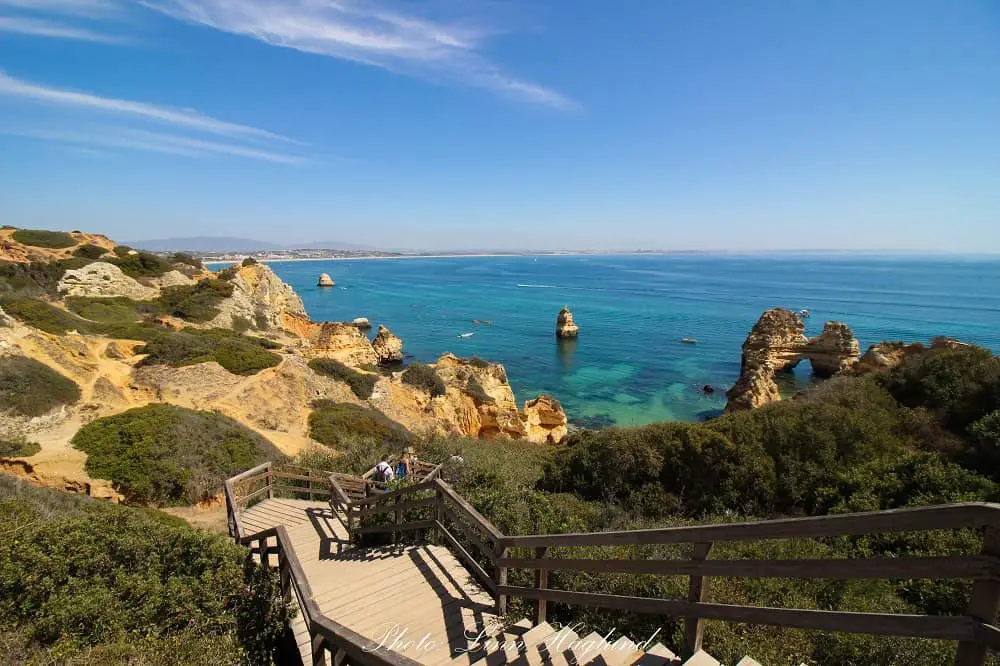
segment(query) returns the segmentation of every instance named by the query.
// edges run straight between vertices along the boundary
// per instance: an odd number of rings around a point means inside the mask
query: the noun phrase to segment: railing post
[[[260,551],[261,565],[264,570],[267,571],[270,565],[269,556],[269,550],[268,537],[259,538],[258,545]]]
[[[508,558],[509,550],[501,541],[495,545],[495,554],[497,557],[498,563],[495,568],[494,581],[497,587],[506,586],[508,582],[508,569],[499,563],[499,560]],[[506,615],[508,597],[498,590],[496,601],[496,614],[501,617]]]
[[[436,488],[436,514],[435,518],[438,525],[443,526],[445,518],[444,509],[444,497],[441,488]],[[438,545],[442,544],[444,539],[441,531],[443,527],[435,527],[434,533],[435,533],[434,543]]]
[[[394,511],[394,521],[396,528],[393,532],[393,543],[398,543],[401,539],[401,535],[398,529],[402,522],[402,515],[398,506],[400,502],[401,495],[396,495],[394,499],[394,503],[396,507]]]
[[[273,480],[272,467],[270,463],[267,464],[266,473],[267,471],[266,481],[268,488],[268,492],[267,494],[269,499],[273,499],[274,497]]]
[[[312,656],[312,662],[313,666],[327,666],[326,651],[325,641],[322,634],[314,634],[311,642]]]
[[[705,626],[705,619],[698,617],[687,617],[685,621],[684,628],[686,656],[692,656],[701,649]],[[701,576],[690,576],[688,601],[698,603],[706,601],[709,587],[709,578]],[[706,560],[711,552],[713,544],[709,542],[695,543],[692,560]]]
[[[540,568],[535,570],[535,588],[539,590],[546,589],[548,585],[549,570]],[[547,601],[543,599],[538,599],[537,603],[536,618],[536,625],[541,624],[547,621]],[[535,549],[536,559],[544,559],[547,555],[548,547],[542,546]]]
[[[307,477],[309,477],[307,483],[309,500],[311,501],[314,500],[313,486],[312,479],[312,469],[307,467]]]
[[[976,621],[992,625],[1000,608],[1000,580],[984,578],[975,580],[966,614]],[[987,651],[987,646],[970,641],[959,642],[955,660],[955,666],[984,666]],[[987,556],[1000,556],[1000,530],[992,527],[985,528],[981,553]]]

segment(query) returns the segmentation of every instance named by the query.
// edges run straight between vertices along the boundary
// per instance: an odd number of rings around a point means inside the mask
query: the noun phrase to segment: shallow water
[[[348,320],[361,316],[388,327],[404,340],[406,354],[428,363],[446,351],[502,362],[520,402],[546,391],[560,399],[572,421],[583,424],[642,424],[665,419],[695,420],[724,408],[724,392],[738,377],[741,344],[763,310],[776,306],[811,310],[806,334],[817,335],[826,320],[842,320],[853,328],[863,347],[884,340],[926,340],[937,335],[948,335],[1000,351],[1000,258],[809,255],[594,255],[586,256],[428,258],[424,259],[279,262],[270,266],[301,295],[310,316],[316,320]],[[582,332],[577,341],[561,342],[554,337],[555,319],[562,305],[569,305]],[[801,364],[788,391],[809,381],[808,363]],[[321,288],[315,284],[320,272],[330,273],[337,287]],[[713,396],[698,391],[705,383],[718,389]],[[695,345],[681,343],[683,337],[697,338]]]

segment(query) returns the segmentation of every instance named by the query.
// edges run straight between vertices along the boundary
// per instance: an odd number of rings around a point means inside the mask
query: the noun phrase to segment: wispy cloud
[[[9,76],[0,71],[0,97],[21,98],[54,105],[71,107],[127,116],[160,122],[208,133],[296,143],[300,142],[262,129],[217,119],[189,110],[180,110],[145,103],[106,97],[35,84]]]
[[[484,42],[491,31],[469,20],[435,20],[396,10],[388,0],[140,0],[142,5],[183,21],[257,39],[271,45],[358,62],[438,82],[476,86],[511,98],[561,109],[578,109],[580,104],[560,93],[542,85],[519,79],[505,72],[482,53]]]
[[[129,41],[124,38],[94,31],[86,28],[58,23],[49,20],[14,16],[4,17],[0,16],[0,32],[15,33],[39,37],[88,41],[106,43],[122,43]]]
[[[215,155],[232,156],[289,165],[303,165],[309,163],[308,159],[302,157],[282,154],[248,147],[205,140],[164,133],[122,128],[109,127],[83,132],[73,132],[42,130],[0,130],[2,134],[71,145],[90,149],[107,148],[143,151],[190,157],[205,157]]]

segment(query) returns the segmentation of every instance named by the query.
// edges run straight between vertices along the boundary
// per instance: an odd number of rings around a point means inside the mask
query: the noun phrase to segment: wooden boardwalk
[[[348,549],[346,530],[327,502],[290,499],[267,499],[240,513],[245,533],[251,534],[280,525],[286,526],[294,552],[302,563],[316,602],[325,615],[364,636],[424,664],[471,663],[474,659],[463,659],[471,638],[483,631],[495,632],[500,623],[494,612],[495,601],[446,547],[427,544],[399,547]],[[304,664],[311,664],[310,637],[300,613],[293,622],[293,630]]]

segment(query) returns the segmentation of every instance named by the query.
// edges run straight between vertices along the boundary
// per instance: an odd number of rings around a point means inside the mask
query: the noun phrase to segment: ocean
[[[591,426],[643,424],[663,420],[699,420],[717,413],[725,406],[725,392],[738,378],[742,342],[762,311],[775,306],[810,310],[806,334],[817,335],[827,320],[840,320],[852,327],[863,348],[884,340],[924,341],[943,334],[1000,351],[1000,257],[817,254],[735,255],[657,255],[469,257],[281,262],[270,264],[277,274],[296,289],[313,320],[347,320],[366,316],[375,327],[383,323],[402,339],[407,356],[429,363],[445,352],[503,362],[519,402],[547,392],[560,399],[572,423]],[[563,305],[569,306],[581,331],[577,341],[558,341],[553,334],[557,313]],[[782,388],[790,393],[810,383],[808,362],[803,362]],[[337,283],[332,289],[315,286],[319,273],[328,272]],[[710,395],[701,390],[707,383],[716,389]],[[680,342],[685,337],[696,338],[697,345]]]

